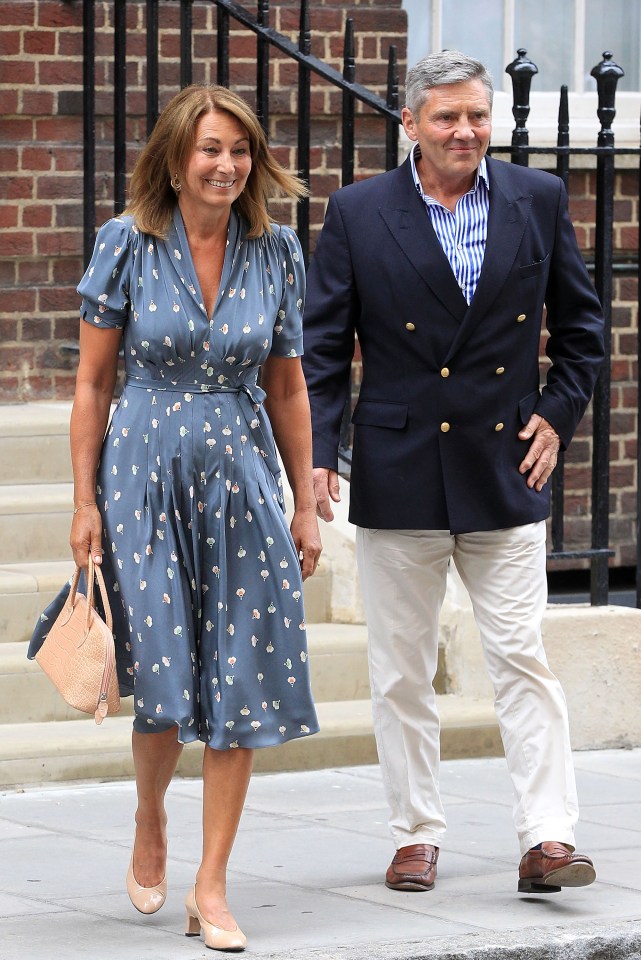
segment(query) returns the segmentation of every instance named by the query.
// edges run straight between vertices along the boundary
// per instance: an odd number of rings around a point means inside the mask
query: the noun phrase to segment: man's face
[[[491,111],[487,90],[480,79],[435,87],[431,89],[416,118],[407,107],[402,110],[403,125],[410,139],[419,143],[422,156],[421,172],[428,181],[451,184],[474,175],[487,149],[491,134]]]

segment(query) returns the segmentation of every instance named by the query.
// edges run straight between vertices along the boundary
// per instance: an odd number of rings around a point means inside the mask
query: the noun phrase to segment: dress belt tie
[[[229,393],[246,394],[252,402],[258,405],[262,404],[267,394],[255,383],[250,386],[244,383],[235,386],[206,382],[208,383],[181,381],[159,380],[151,378],[141,378],[130,375],[126,375],[126,385],[138,387],[143,389],[167,392],[190,393]]]
[[[277,483],[279,500],[282,504],[282,491],[280,477],[281,471],[272,440],[266,435],[260,412],[260,408],[266,396],[265,392],[258,384],[229,386],[216,383],[204,383],[164,380],[160,381],[150,378],[139,378],[128,374],[124,383],[128,386],[153,391],[186,394],[233,394],[237,395],[252,437],[262,457],[266,462]]]

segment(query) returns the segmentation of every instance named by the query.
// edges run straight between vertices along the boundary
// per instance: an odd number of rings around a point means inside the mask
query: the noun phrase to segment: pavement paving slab
[[[519,853],[511,819],[512,791],[504,759],[453,760],[442,763],[441,783],[449,834],[442,848],[437,886],[428,893],[402,893],[385,889],[382,878],[393,851],[386,824],[387,816],[379,769],[377,765],[254,776],[230,865],[229,896],[231,907],[250,940],[246,956],[268,960],[641,960],[641,749],[575,753],[582,816],[577,829],[577,846],[595,858],[597,883],[547,896],[519,895],[516,888]],[[168,960],[203,960],[214,955],[199,938],[184,938],[184,896],[193,880],[200,852],[202,786],[199,780],[175,779],[169,793],[168,901],[158,914],[145,918],[133,909],[123,888],[133,830],[135,787],[131,781],[50,785],[0,791],[0,960]]]

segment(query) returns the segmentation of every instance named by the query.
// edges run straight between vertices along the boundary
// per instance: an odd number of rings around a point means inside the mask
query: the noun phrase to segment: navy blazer
[[[488,158],[490,201],[485,258],[476,291],[468,307],[413,181],[409,159],[399,168],[339,190],[330,199],[322,232],[309,270],[304,323],[304,366],[312,412],[315,466],[336,469],[339,432],[356,332],[362,357],[362,385],[353,417],[354,437],[349,520],[362,527],[392,529],[442,529],[455,533],[505,528],[541,520],[549,514],[549,483],[538,494],[517,470],[531,443],[516,436],[534,411],[549,420],[566,448],[589,402],[604,354],[602,312],[567,213],[567,195],[561,180],[553,175]],[[546,350],[552,364],[540,390],[539,349],[544,304],[549,335]]]

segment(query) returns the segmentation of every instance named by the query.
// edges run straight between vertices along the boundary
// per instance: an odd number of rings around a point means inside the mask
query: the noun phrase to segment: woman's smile
[[[231,188],[236,182],[236,180],[225,181],[205,178],[206,182],[211,186],[218,188],[225,189]]]

